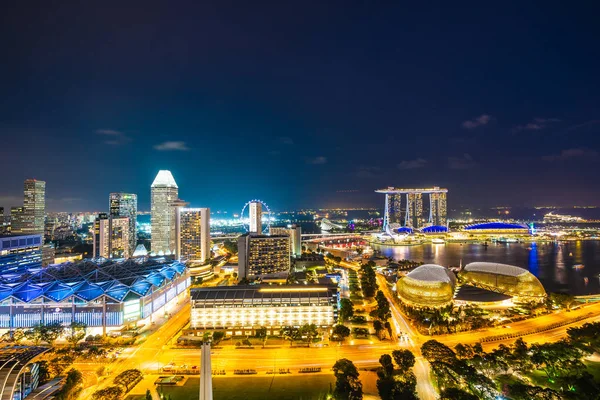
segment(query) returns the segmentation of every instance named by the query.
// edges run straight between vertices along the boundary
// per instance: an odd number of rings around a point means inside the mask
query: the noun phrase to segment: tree
[[[238,246],[237,241],[233,240],[227,240],[223,243],[223,247],[228,253],[233,255],[238,253]]]
[[[392,361],[392,357],[388,354],[383,354],[379,360],[381,367],[377,371],[378,378],[377,383],[378,392],[382,400],[389,400],[393,399],[394,385],[395,385],[394,376],[394,366]]]
[[[263,326],[259,327],[261,328],[256,329],[255,333],[255,337],[262,340],[262,346],[264,349],[267,339],[267,328]]]
[[[376,265],[371,261],[361,267],[361,277],[360,279],[363,293],[365,297],[373,297],[377,288],[376,277],[375,270],[372,268]]]
[[[44,325],[40,323],[32,326],[27,330],[24,333],[26,339],[31,341],[36,347],[43,340],[42,331],[44,327]]]
[[[92,400],[119,400],[123,393],[123,389],[119,386],[111,386],[97,391],[92,394]]]
[[[551,302],[553,304],[562,309],[570,310],[571,306],[575,303],[575,296],[565,293],[551,293],[548,298]]]
[[[384,327],[383,323],[379,320],[375,320],[374,322],[373,320],[373,327],[375,330],[377,336],[381,339],[380,333],[384,328]]]
[[[141,371],[137,369],[130,369],[124,371],[118,375],[114,378],[113,383],[117,385],[124,386],[126,392],[130,390],[130,385],[137,383],[141,379],[143,375]]]
[[[333,369],[336,380],[334,392],[334,398],[341,400],[357,400],[362,399],[362,384],[359,379],[359,374],[357,369],[351,361],[347,359],[340,359],[334,364]]]
[[[74,346],[72,347],[76,347],[77,343],[82,340],[86,336],[86,332],[87,326],[85,323],[77,322],[72,322],[69,327],[68,333],[65,339]]]
[[[518,400],[559,400],[563,397],[557,392],[549,388],[544,388],[537,386],[532,386],[519,382],[510,385],[508,390],[511,399]],[[466,398],[465,398],[465,400],[471,400]]]
[[[145,397],[145,400],[152,400],[152,395],[149,389],[147,389]]]
[[[307,343],[311,343],[318,335],[318,330],[316,325],[314,324],[305,324],[299,328],[299,332],[298,333],[300,338],[303,338]]]
[[[344,322],[348,320],[353,317],[354,313],[354,309],[352,301],[346,298],[342,298],[340,301],[339,315],[341,322]]]
[[[415,362],[415,357],[411,351],[404,349],[399,350],[393,350],[392,355],[393,359],[396,364],[401,372],[403,373],[410,370],[414,366]]]
[[[405,400],[418,400],[416,392],[416,379],[414,379],[414,374],[411,373],[412,379],[402,380],[397,380],[394,382],[393,395],[392,399]]]
[[[220,341],[222,341],[225,336],[225,332],[223,331],[214,331],[212,334],[212,340],[216,346]]]
[[[65,383],[59,391],[54,394],[54,399],[59,400],[66,400],[75,399],[81,389],[80,386],[83,381],[83,376],[81,372],[73,368],[68,371]]]
[[[478,400],[478,397],[472,394],[457,388],[447,388],[440,393],[440,400]]]
[[[290,342],[290,347],[292,346],[294,341],[298,340],[298,329],[292,326],[285,326],[281,331],[281,333],[285,340],[291,341]]]
[[[339,324],[334,326],[332,332],[332,336],[334,340],[342,341],[351,334],[350,329],[343,325]]]
[[[375,298],[377,303],[377,307],[374,311],[376,317],[383,321],[385,321],[391,317],[391,312],[389,303],[383,292],[380,289],[376,294]]]
[[[595,352],[600,352],[600,322],[596,322],[592,323],[586,323],[579,327],[572,327],[567,329],[567,335],[572,343],[583,351],[592,353]]]
[[[42,326],[41,331],[41,336],[42,340],[46,342],[51,346],[53,346],[54,342],[64,333],[65,329],[62,324],[58,322],[53,323]]]
[[[579,377],[586,369],[581,360],[582,355],[579,349],[570,345],[567,341],[563,340],[553,343],[535,344],[531,346],[530,350],[532,353],[531,360],[535,367],[544,371],[549,379],[553,380],[560,377]]]
[[[452,363],[456,358],[456,354],[447,346],[437,341],[432,339],[424,343],[421,348],[422,354],[429,362],[433,362],[438,361],[446,363]]]

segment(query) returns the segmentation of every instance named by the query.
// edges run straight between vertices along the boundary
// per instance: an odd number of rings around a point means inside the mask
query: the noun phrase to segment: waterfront
[[[457,266],[462,262],[463,266],[471,262],[484,261],[510,264],[527,269],[537,276],[548,292],[568,292],[575,295],[595,294],[600,293],[600,245],[600,241],[575,241],[558,243],[554,242],[499,244],[490,244],[486,247],[479,243],[461,244],[457,243],[437,244],[426,244],[415,246],[392,246],[374,245],[373,248],[380,251],[381,255],[399,260],[408,259],[426,263],[433,263],[445,266]],[[579,269],[573,269],[574,265],[584,265]],[[587,285],[584,278],[588,278]]]

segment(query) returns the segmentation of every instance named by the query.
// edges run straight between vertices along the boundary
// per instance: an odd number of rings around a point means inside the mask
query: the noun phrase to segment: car
[[[198,369],[198,366],[196,365],[194,365],[190,368],[193,370],[194,370]]]

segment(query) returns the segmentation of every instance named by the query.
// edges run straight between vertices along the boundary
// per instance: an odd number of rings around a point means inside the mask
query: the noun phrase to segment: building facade
[[[108,215],[105,213],[100,213],[96,219],[93,226],[93,258],[97,258],[101,257],[106,258],[110,258],[110,224]]]
[[[173,207],[173,203],[178,199],[178,187],[170,171],[164,170],[160,170],[157,175],[151,186],[151,252],[158,255],[175,254],[177,249],[176,240],[176,211]]]
[[[431,226],[447,226],[447,195],[448,189],[438,187],[419,189],[406,189],[390,187],[375,191],[378,193],[385,194],[385,201],[383,227],[384,231],[391,233],[396,229],[402,226],[418,230]],[[402,197],[404,196],[406,200],[404,207],[402,207]],[[424,195],[429,197],[429,201],[424,200]],[[424,211],[428,208],[428,215]]]
[[[237,286],[202,288],[194,288],[190,290],[191,312],[190,329],[195,330],[223,329],[228,336],[254,335],[257,328],[266,327],[269,335],[279,335],[282,328],[286,326],[301,326],[305,324],[314,324],[320,327],[330,327],[337,322],[338,300],[337,287],[324,285],[276,286],[266,286],[254,285],[250,286]]]
[[[270,227],[270,235],[287,235],[290,239],[290,254],[295,257],[302,257],[301,236],[301,227],[298,225],[289,225],[284,227]]]
[[[129,193],[122,193],[111,193],[109,196],[109,213],[110,217],[125,217],[129,219],[129,225],[128,229],[129,233],[129,255],[134,253],[137,243],[137,195]]]
[[[94,223],[93,254],[94,258],[100,257],[107,258],[129,258],[132,254],[129,249],[130,243],[129,237],[130,227],[129,219],[126,217],[110,217],[105,213],[101,213],[96,219]]]
[[[15,210],[16,221],[13,219],[16,223],[11,230],[13,234],[44,234],[45,224],[45,182],[33,179],[27,179],[24,183],[24,202],[21,210]]]
[[[249,205],[249,232],[255,234],[262,234],[262,203],[253,201]]]
[[[0,236],[0,274],[13,274],[17,276],[31,270],[38,270],[42,268],[42,248],[43,240],[40,234],[32,235],[14,235]]]
[[[210,257],[210,208],[195,208],[177,207],[177,256],[182,262],[193,261],[206,262]]]
[[[261,235],[247,234],[239,237],[238,242],[238,274],[240,278],[246,278],[251,279],[258,278],[264,275],[281,274],[289,273],[290,267],[290,238],[286,235]]]

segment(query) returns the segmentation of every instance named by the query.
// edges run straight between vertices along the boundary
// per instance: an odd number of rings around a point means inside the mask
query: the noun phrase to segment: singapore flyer
[[[262,230],[260,233],[264,234],[268,234],[270,232],[271,220],[271,211],[268,205],[263,201],[258,199],[254,199],[245,203],[240,214],[240,223],[243,228],[245,232],[250,232],[250,203],[259,203],[262,211],[262,216],[261,220],[262,224]]]

